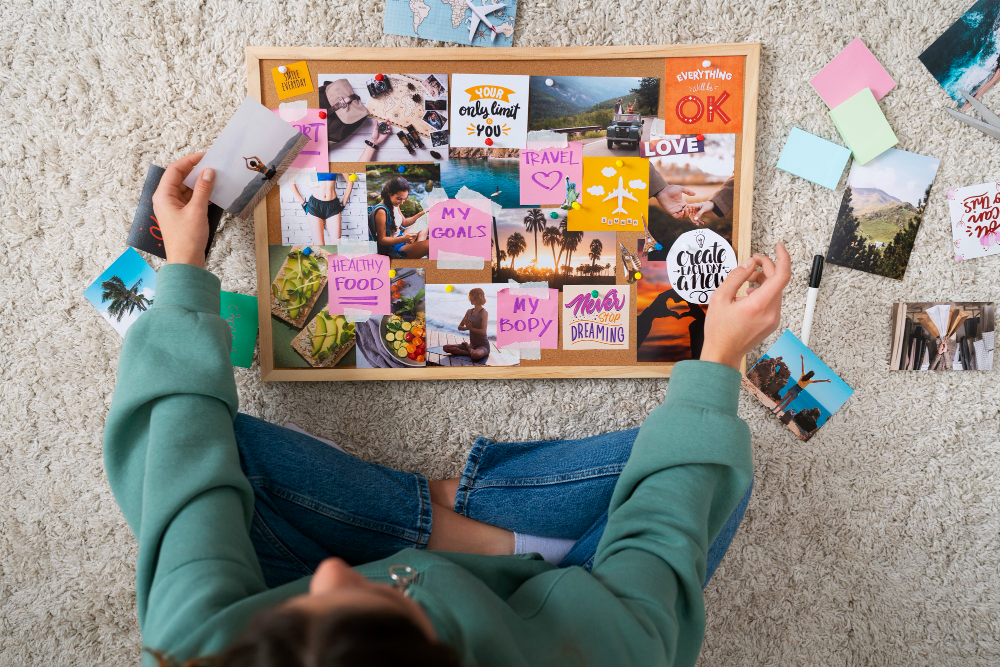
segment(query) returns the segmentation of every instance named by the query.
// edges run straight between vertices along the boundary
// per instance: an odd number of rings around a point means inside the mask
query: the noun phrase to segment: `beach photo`
[[[426,349],[425,294],[425,270],[415,268],[399,269],[390,282],[392,315],[374,315],[365,321],[356,323],[357,368],[401,368],[425,366]]]
[[[826,262],[899,280],[903,278],[939,164],[939,159],[895,149],[890,149],[864,165],[853,162],[826,258]]]
[[[704,152],[655,157],[648,161],[660,179],[650,178],[651,185],[665,182],[668,186],[650,199],[648,227],[651,237],[662,246],[659,251],[651,249],[648,258],[655,261],[666,260],[668,252],[678,237],[684,233],[702,227],[714,231],[732,245],[732,238],[735,182],[734,182],[736,142],[734,134],[710,134],[704,135]],[[668,140],[680,139],[685,135],[665,135]]]
[[[441,162],[441,182],[445,191],[453,198],[463,186],[490,198],[505,208],[518,208],[520,204],[520,171],[517,149],[495,149],[512,153],[510,157],[490,157],[484,156],[456,157],[456,155],[479,152],[481,149],[459,149],[451,148],[451,159]]]
[[[155,290],[156,273],[135,249],[129,247],[84,291],[84,296],[100,313],[103,318],[122,336],[141,314],[152,306]]]
[[[531,208],[503,209],[495,219],[495,230],[492,260],[494,282],[505,283],[510,279],[520,282],[547,281],[550,288],[559,289],[568,284],[615,284],[618,249],[615,231],[569,231],[566,227],[566,210]]]
[[[198,175],[206,168],[215,169],[215,180],[210,200],[241,219],[249,219],[254,207],[279,180],[308,141],[307,137],[290,124],[252,98],[247,96],[211,147],[198,164],[184,180],[184,184],[193,189]]]
[[[428,198],[436,191],[443,196],[440,164],[430,163],[426,164],[371,164],[366,166],[365,180],[369,238],[378,244],[378,252],[395,259],[412,259],[427,258],[429,251],[427,213],[429,209]]]
[[[528,131],[549,130],[565,134],[570,141],[583,141],[583,156],[639,156],[639,142],[648,140],[651,126],[657,112],[660,92],[660,78],[653,77],[531,76],[529,87]]]
[[[1000,79],[1000,3],[995,0],[979,0],[920,55],[919,59],[950,96],[966,111],[970,107],[959,91],[964,90],[978,99]]]
[[[453,366],[506,366],[519,365],[519,358],[516,352],[500,350],[496,345],[497,321],[497,293],[507,285],[485,283],[483,284],[427,284],[425,293],[426,323],[426,361],[428,365]]]
[[[792,333],[787,329],[748,372],[742,381],[743,387],[756,397],[778,418],[803,441],[808,441],[846,401],[853,394],[853,390]]]
[[[707,308],[684,300],[670,285],[667,261],[645,261],[641,268],[641,278],[637,281],[636,320],[637,362],[674,362],[689,359],[699,359],[704,341],[704,327]]]
[[[340,238],[359,240],[368,240],[365,173],[353,174],[319,173],[293,170],[288,171],[279,184],[281,232],[282,242],[287,245],[303,244],[326,245],[335,245]]]
[[[994,353],[995,329],[995,303],[973,302],[939,302],[935,303],[894,303],[891,309],[891,327],[890,370],[940,371],[963,370],[992,370]]]
[[[431,135],[448,129],[448,74],[318,74],[319,107],[327,112],[329,162],[417,162],[448,158],[448,143],[433,143]]]

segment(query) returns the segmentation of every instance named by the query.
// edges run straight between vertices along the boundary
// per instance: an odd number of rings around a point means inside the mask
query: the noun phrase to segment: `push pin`
[[[591,294],[592,298],[598,298],[599,294],[598,290],[594,289],[596,290],[592,290]]]
[[[704,141],[705,138],[703,134],[699,134],[696,136],[696,140],[699,141]]]
[[[661,243],[657,243],[654,245],[654,249],[658,251],[662,250],[663,248],[662,244]]]
[[[357,174],[352,173],[348,175],[348,180],[354,182],[352,181],[357,181],[358,178]]]
[[[486,138],[485,140],[485,144],[488,146],[492,146],[494,142],[493,142],[492,138]]]
[[[558,218],[558,212],[556,211],[551,211],[549,215],[551,217],[550,218],[554,219]]]
[[[623,167],[623,161],[619,159],[620,160],[616,160],[615,165],[620,168]]]
[[[279,72],[280,73],[285,74],[287,71],[287,67],[283,65],[277,68]]]
[[[394,269],[390,269],[389,272],[389,277],[391,278],[395,278],[396,274],[396,270]]]
[[[406,169],[406,167],[402,165],[400,165],[397,169],[398,173],[405,173]]]
[[[707,69],[708,68],[712,66],[712,65],[711,61],[706,59],[702,63],[702,67]]]
[[[573,202],[572,207],[575,210],[580,210],[582,207],[582,205],[578,202]]]
[[[445,291],[449,293],[453,291],[454,289],[452,285],[449,284],[445,286]]]
[[[375,80],[380,82],[383,81],[384,77],[384,75],[380,73],[381,74],[376,74],[375,79]]]
[[[326,119],[327,117],[327,112],[323,110],[320,110],[317,115],[321,119]]]
[[[312,251],[311,247],[307,246],[302,249],[302,254],[306,256],[312,255]]]
[[[640,272],[636,272],[635,274],[635,278],[636,280],[640,280],[642,278],[642,274]]]

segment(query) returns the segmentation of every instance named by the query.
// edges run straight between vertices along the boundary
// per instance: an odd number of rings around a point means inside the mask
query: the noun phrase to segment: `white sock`
[[[343,448],[334,442],[314,435],[310,433],[293,423],[287,423],[283,426],[286,428],[308,436],[325,443],[343,452]]]
[[[549,538],[514,532],[515,542],[514,554],[539,553],[545,561],[556,565],[565,558],[577,540],[571,539]]]

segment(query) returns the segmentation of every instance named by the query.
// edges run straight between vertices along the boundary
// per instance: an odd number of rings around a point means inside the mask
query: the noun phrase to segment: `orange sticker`
[[[742,131],[744,57],[740,56],[720,57],[666,58],[664,134],[735,133]]]
[[[301,61],[272,68],[272,76],[279,100],[304,94],[314,92],[313,84],[306,61]]]

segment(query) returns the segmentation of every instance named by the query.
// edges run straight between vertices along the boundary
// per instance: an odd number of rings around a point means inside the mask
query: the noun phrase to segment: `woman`
[[[381,202],[369,213],[370,231],[370,239],[378,244],[378,252],[391,257],[413,259],[427,257],[429,250],[429,243],[426,229],[416,233],[405,233],[404,230],[412,225],[427,212],[423,210],[410,217],[404,217],[400,209],[401,204],[409,197],[410,185],[404,177],[394,177],[384,184],[381,191]]]
[[[831,382],[830,379],[814,380],[815,371],[810,371],[806,372],[804,366],[804,355],[800,355],[802,363],[801,373],[800,378],[797,383],[788,389],[780,402],[772,410],[773,414],[778,415],[786,409],[799,395],[809,384]]]
[[[354,182],[349,179],[350,174],[342,174],[347,184],[344,195],[343,200],[338,197],[336,189],[336,174],[317,174],[319,185],[310,196],[308,200],[303,197],[296,184],[292,184],[293,190],[304,212],[311,216],[313,239],[314,245],[325,245],[325,225],[327,219],[334,218],[335,232],[333,240],[334,244],[340,239],[342,232],[342,214],[353,190]]]
[[[444,352],[451,355],[468,356],[475,362],[486,360],[490,353],[490,343],[487,337],[489,314],[485,309],[486,297],[482,288],[474,288],[469,291],[468,300],[473,307],[467,311],[458,326],[459,331],[468,331],[470,335],[470,340],[459,344],[448,344],[443,346]]]
[[[478,439],[460,479],[430,483],[422,476],[364,463],[305,435],[237,414],[237,393],[229,357],[229,330],[219,315],[219,279],[204,269],[208,202],[215,174],[203,169],[192,192],[181,184],[203,155],[195,154],[171,164],[153,198],[168,262],[158,273],[156,301],[126,333],[104,439],[105,466],[112,490],[138,542],[137,605],[147,664],[229,665],[535,665],[579,663],[598,665],[693,665],[706,627],[702,590],[740,521],[753,479],[749,431],[737,414],[741,358],[775,329],[791,264],[783,246],[777,246],[778,263],[758,254],[733,271],[712,297],[701,361],[680,362],[674,369],[665,401],[650,414],[642,428],[578,441],[500,444]],[[761,284],[749,297],[736,298],[737,290],[748,280]]]

